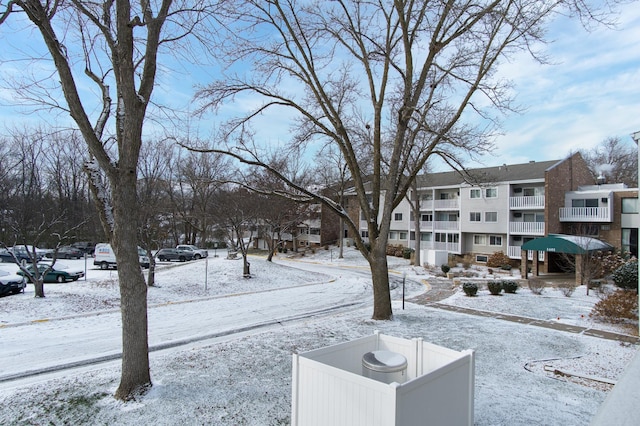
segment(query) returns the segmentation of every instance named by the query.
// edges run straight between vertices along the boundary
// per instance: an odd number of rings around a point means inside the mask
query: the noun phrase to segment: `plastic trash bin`
[[[381,350],[364,353],[363,358],[362,357],[363,376],[388,384],[394,382],[401,384],[407,380],[407,359],[401,354],[389,351]]]

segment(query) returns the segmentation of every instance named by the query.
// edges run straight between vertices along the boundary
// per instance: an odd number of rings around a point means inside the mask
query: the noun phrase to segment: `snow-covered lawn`
[[[585,425],[593,417],[610,386],[586,380],[570,380],[547,371],[544,367],[616,380],[638,348],[632,345],[491,318],[455,313],[407,302],[403,311],[398,284],[405,273],[407,280],[407,298],[420,293],[432,275],[422,268],[411,267],[405,259],[389,258],[394,280],[394,321],[372,321],[370,303],[337,313],[318,316],[150,354],[154,385],[149,393],[133,402],[121,403],[111,398],[119,379],[119,362],[59,374],[16,387],[8,383],[0,383],[1,425],[77,424],[106,425],[172,425],[176,424],[263,425],[288,424],[290,412],[291,354],[318,348],[371,334],[376,330],[399,337],[421,337],[426,341],[457,350],[472,349],[476,351],[476,381],[475,424],[480,425]],[[354,270],[367,267],[359,254],[351,248],[345,254],[345,259],[338,259],[336,248],[293,260],[276,259],[276,263],[269,263],[258,257],[251,258],[252,279],[242,278],[241,261],[214,258],[183,264],[162,265],[157,274],[157,287],[149,289],[149,307],[169,303],[303,285],[314,293],[358,286],[370,293],[370,280],[342,272],[348,267]],[[33,287],[29,285],[25,294],[0,298],[0,358],[2,354],[3,325],[33,334],[33,352],[38,350],[36,327],[21,324],[45,318],[67,317],[117,309],[119,302],[116,272],[95,270],[89,263],[86,281],[64,284],[45,284],[46,299],[33,299]],[[604,329],[587,317],[591,306],[600,299],[592,292],[588,297],[580,287],[569,299],[551,288],[538,297],[524,287],[515,294],[493,296],[481,289],[478,297],[468,298],[460,290],[441,303]],[[188,315],[190,303],[183,303],[181,315]],[[334,281],[342,286],[312,285]],[[297,269],[314,266],[314,272]]]

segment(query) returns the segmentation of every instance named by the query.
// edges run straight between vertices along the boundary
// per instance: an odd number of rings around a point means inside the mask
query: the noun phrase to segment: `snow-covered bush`
[[[615,284],[619,287],[623,289],[637,289],[638,285],[638,265],[637,260],[633,260],[628,262],[621,266],[612,273],[612,278]]]
[[[543,280],[536,278],[532,278],[528,280],[528,286],[532,293],[537,295],[541,295],[544,291],[545,283]]]
[[[502,284],[502,282],[498,281],[488,281],[487,283],[487,287],[491,295],[500,295],[503,289]]]
[[[471,297],[476,295],[478,290],[478,287],[476,283],[472,282],[466,282],[462,284],[462,288],[464,292],[466,295]]]
[[[564,296],[569,297],[573,294],[576,288],[575,284],[571,282],[563,282],[558,284],[558,289],[562,292]]]
[[[501,267],[505,265],[510,265],[511,260],[504,252],[500,251],[496,252],[495,252],[488,258],[487,262],[487,266],[490,267]]]
[[[623,323],[627,322],[634,324],[638,319],[638,297],[633,291],[623,290],[618,290],[608,295],[595,304],[589,316],[602,321],[613,323]]]
[[[505,293],[511,293],[515,294],[518,288],[518,284],[516,281],[510,280],[503,280],[501,283],[502,288],[504,289]]]

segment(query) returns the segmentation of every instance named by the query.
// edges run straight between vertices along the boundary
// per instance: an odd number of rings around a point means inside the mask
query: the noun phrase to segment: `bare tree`
[[[632,188],[637,187],[638,173],[638,158],[636,145],[623,143],[621,139],[617,137],[610,137],[601,142],[599,145],[588,151],[581,153],[595,177],[603,176],[608,183],[623,183]]]
[[[229,158],[220,154],[203,156],[189,151],[179,153],[172,165],[172,180],[167,189],[173,204],[175,213],[179,221],[174,224],[181,231],[176,237],[180,243],[197,245],[199,240],[201,246],[205,246],[210,237],[210,233],[213,223],[211,215],[214,208],[213,204],[216,193],[226,180],[231,171]]]
[[[221,10],[233,24],[233,33],[220,47],[232,65],[229,70],[242,69],[243,74],[229,75],[212,83],[199,93],[206,107],[217,108],[237,97],[258,97],[257,107],[231,121],[225,129],[228,145],[216,147],[212,151],[227,153],[243,163],[265,167],[301,193],[324,204],[344,219],[371,268],[374,293],[373,319],[390,319],[392,314],[386,251],[392,211],[401,202],[411,183],[430,157],[439,156],[453,167],[459,167],[464,157],[491,148],[490,137],[496,123],[492,111],[507,111],[511,109],[506,82],[494,78],[497,64],[517,51],[535,52],[536,43],[543,41],[544,26],[555,12],[591,12],[584,1],[575,2],[579,9],[571,9],[571,2],[523,2],[519,0],[470,2],[424,2],[406,1],[370,2],[339,0],[328,2],[297,2],[274,0],[252,0]],[[368,245],[360,235],[358,220],[350,217],[339,203],[300,185],[265,162],[254,141],[246,132],[251,122],[268,111],[284,111],[296,117],[290,143],[291,149],[302,150],[311,142],[333,143],[343,155],[349,170],[361,212],[368,228]],[[356,156],[358,146],[367,147],[372,174],[363,174],[362,157]],[[247,66],[253,66],[253,73],[245,72]]]
[[[257,233],[259,221],[261,214],[260,210],[261,204],[256,201],[256,196],[250,191],[241,187],[237,187],[232,189],[220,191],[216,197],[216,214],[222,228],[226,231],[228,243],[232,250],[240,251],[243,259],[243,276],[247,278],[251,278],[250,267],[250,263],[248,260],[248,251]]]
[[[167,236],[167,230],[165,224],[166,220],[173,212],[167,191],[170,180],[169,172],[173,157],[173,146],[165,141],[157,141],[159,142],[146,144],[141,150],[138,168],[140,178],[138,184],[138,197],[140,204],[140,219],[139,238],[140,244],[146,251],[150,263],[147,278],[147,286],[155,286],[155,258],[152,250],[158,250]]]
[[[214,2],[166,0],[134,2],[126,0],[88,2],[79,0],[41,2],[37,0],[0,0],[0,26],[15,14],[23,13],[42,38],[58,77],[41,80],[58,86],[43,89],[41,81],[19,87],[23,94],[42,106],[66,110],[82,135],[90,156],[85,166],[104,230],[116,253],[120,286],[123,346],[121,380],[115,394],[117,399],[127,399],[151,386],[148,353],[147,322],[147,289],[138,261],[137,245],[139,208],[137,197],[137,171],[143,128],[156,84],[160,46],[174,46],[173,53],[189,51],[187,43],[180,45],[214,9]],[[86,85],[93,85],[94,91],[81,91]],[[64,105],[59,102],[58,93],[64,96]]]

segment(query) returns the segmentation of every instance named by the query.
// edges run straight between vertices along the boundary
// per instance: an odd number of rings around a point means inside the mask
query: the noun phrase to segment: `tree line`
[[[283,186],[265,173],[249,173],[251,188],[236,185],[240,171],[223,155],[204,155],[181,148],[174,140],[164,139],[143,145],[138,165],[137,194],[140,210],[137,224],[139,244],[150,251],[179,244],[193,244],[211,249],[213,242],[230,244],[246,253],[244,236],[263,239],[272,252],[287,237],[295,236],[298,225],[310,216],[309,207],[269,193]],[[78,131],[72,130],[49,131],[39,128],[21,128],[0,137],[0,203],[3,207],[0,217],[0,241],[7,246],[27,244],[48,249],[78,241],[101,242],[108,241],[100,222],[85,170],[89,157]]]

